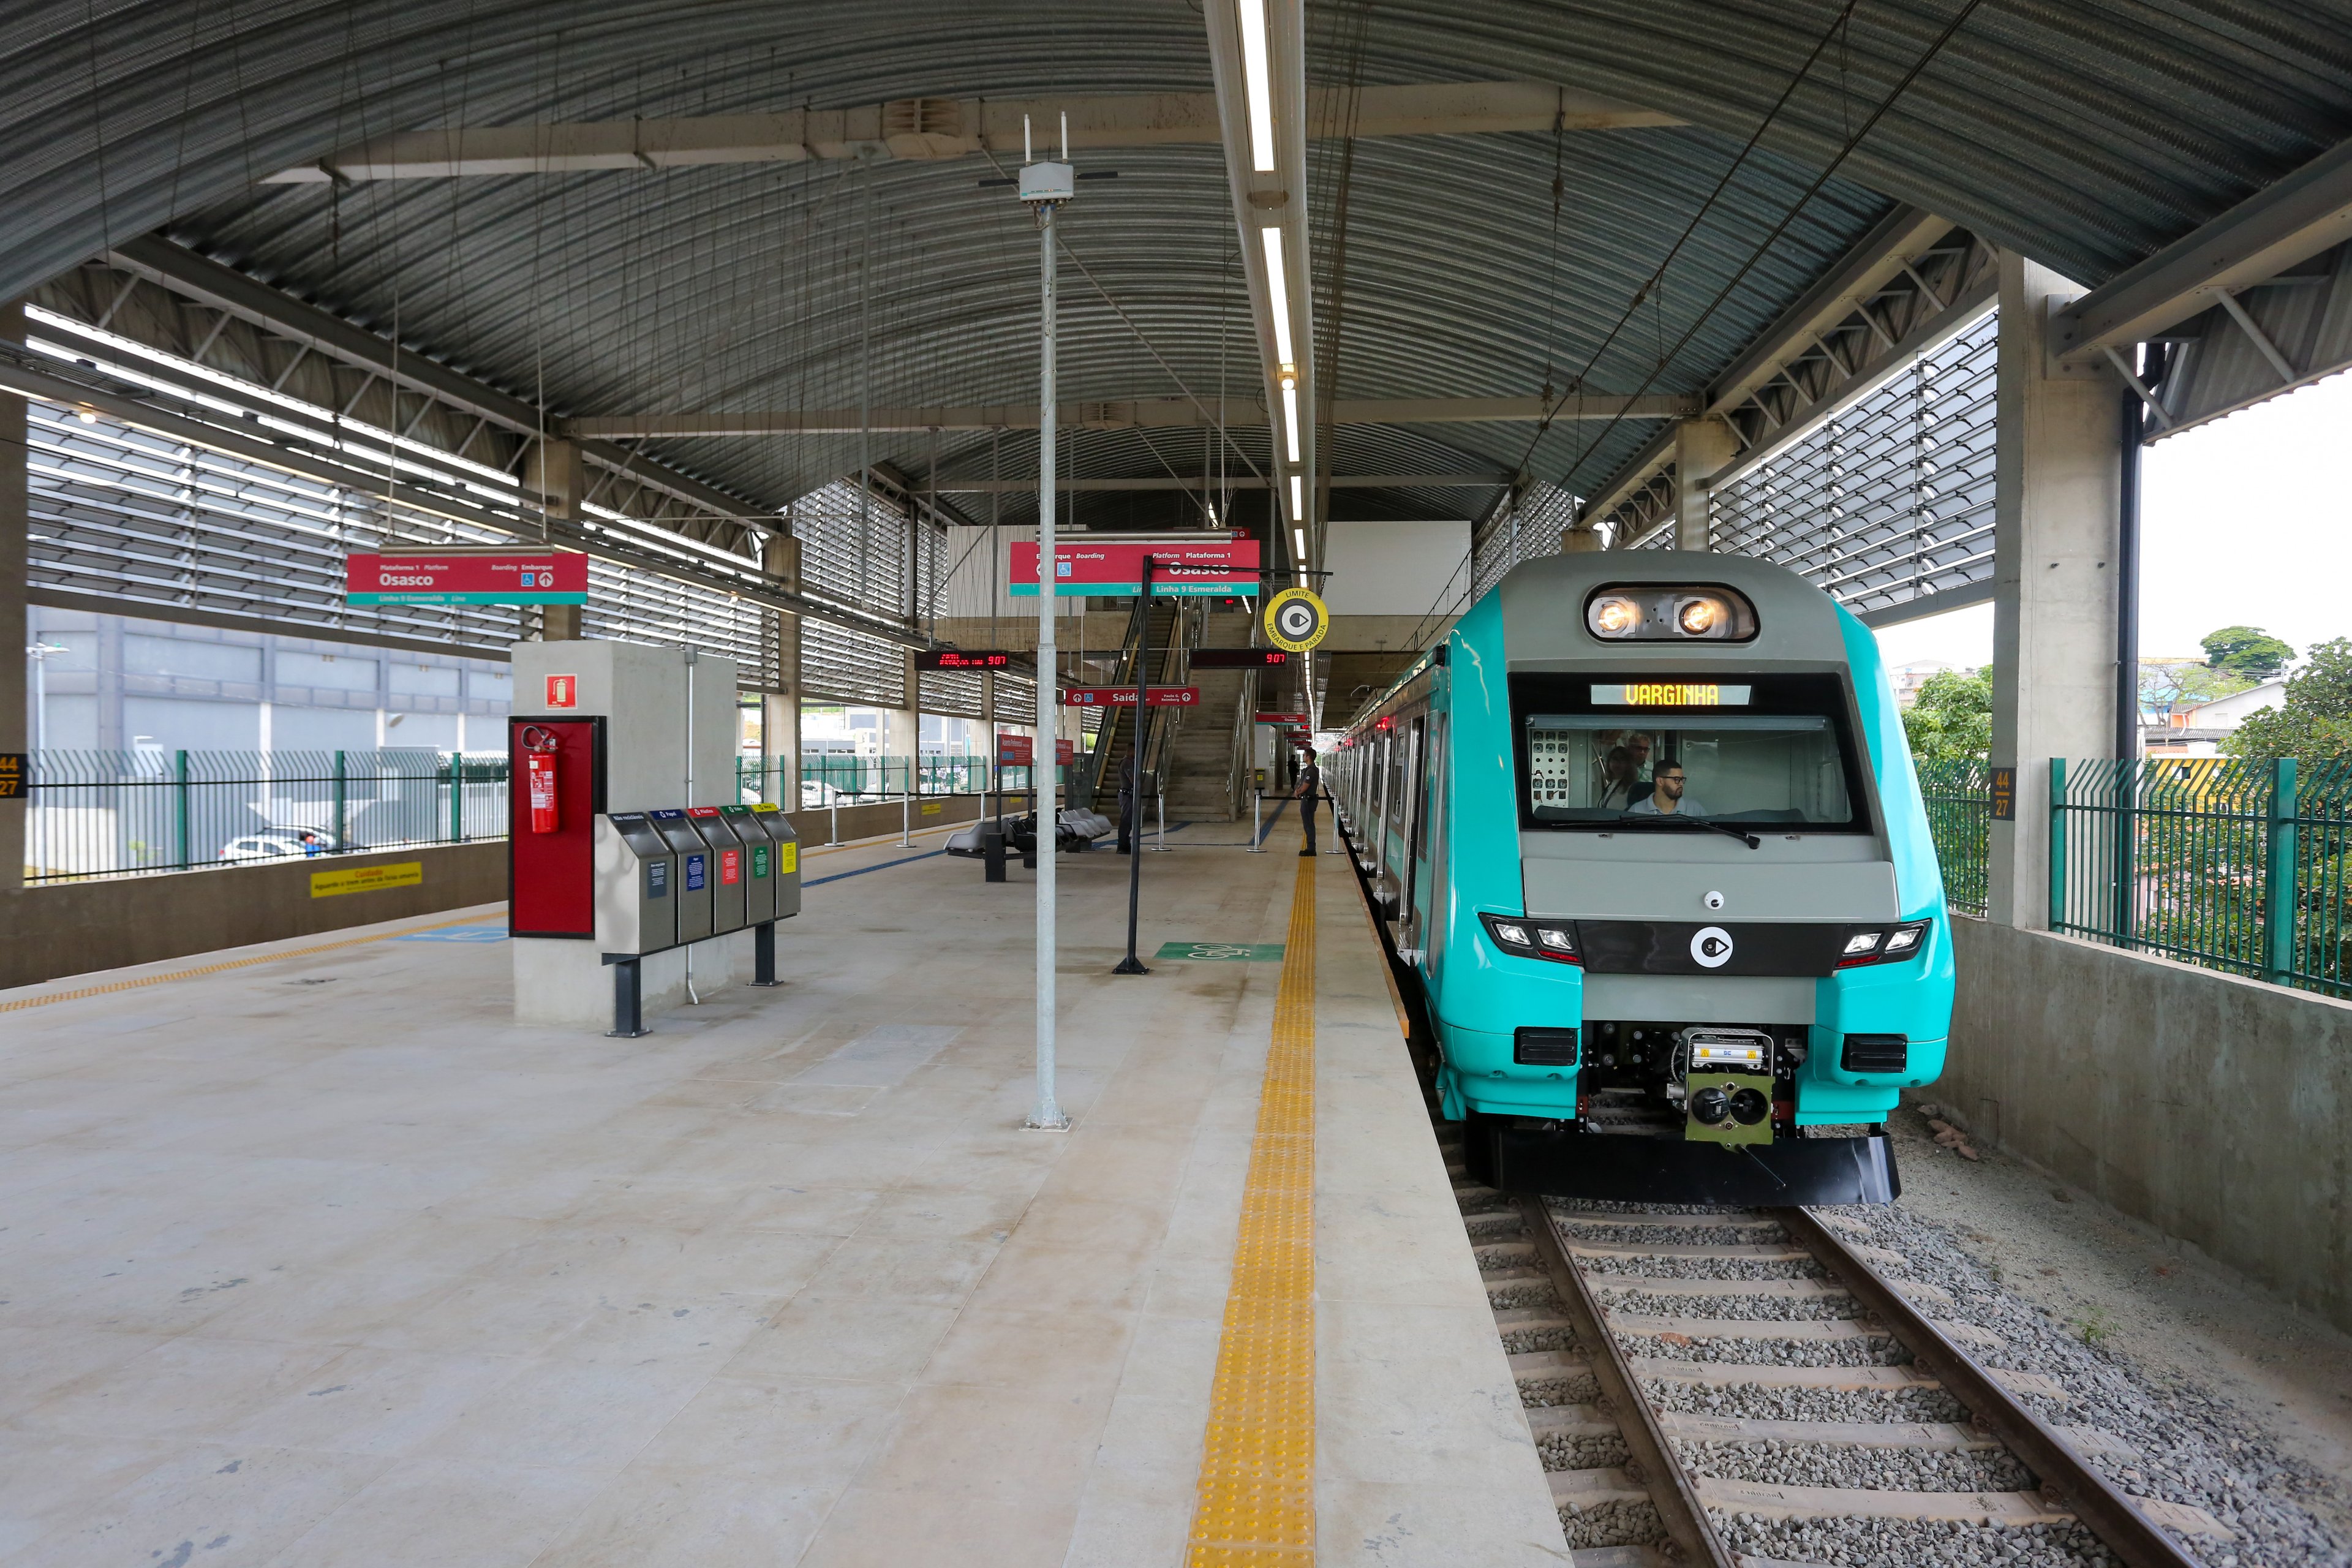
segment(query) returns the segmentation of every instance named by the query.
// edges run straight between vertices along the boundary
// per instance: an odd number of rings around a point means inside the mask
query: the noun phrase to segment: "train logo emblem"
[[[1690,953],[1695,962],[1707,969],[1719,968],[1728,962],[1734,951],[1733,940],[1726,930],[1718,926],[1710,926],[1698,930],[1690,940]]]

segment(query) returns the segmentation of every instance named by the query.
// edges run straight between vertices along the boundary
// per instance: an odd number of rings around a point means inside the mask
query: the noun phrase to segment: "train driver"
[[[1669,760],[1657,768],[1652,792],[1629,807],[1631,815],[1684,815],[1701,816],[1709,815],[1704,806],[1685,795],[1685,771],[1680,763]]]

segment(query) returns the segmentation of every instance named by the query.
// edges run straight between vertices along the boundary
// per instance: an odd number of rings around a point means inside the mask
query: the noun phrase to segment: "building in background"
[[[513,685],[508,666],[492,660],[34,606],[29,611],[29,642],[38,649],[27,724],[34,748],[55,751],[360,751],[391,747],[502,752]]]
[[[2221,755],[2220,743],[2256,712],[2285,706],[2286,676],[2283,676],[2238,692],[2143,721],[2143,752],[2149,756],[2210,757]]]
[[[1890,675],[1899,707],[1907,710],[1915,705],[1920,689],[1927,679],[1935,675],[1952,671],[1956,668],[1948,662],[1932,659],[1912,661],[1891,667]]]

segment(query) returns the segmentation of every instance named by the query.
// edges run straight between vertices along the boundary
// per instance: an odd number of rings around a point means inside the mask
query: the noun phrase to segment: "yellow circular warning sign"
[[[1306,588],[1291,587],[1275,595],[1266,605],[1263,621],[1270,639],[1276,647],[1292,653],[1306,653],[1320,644],[1329,630],[1329,613],[1318,596]]]

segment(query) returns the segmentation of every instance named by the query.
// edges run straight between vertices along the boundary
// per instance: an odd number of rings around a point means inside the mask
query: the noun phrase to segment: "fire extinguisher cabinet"
[[[514,716],[509,721],[509,936],[593,940],[595,819],[606,809],[605,718],[599,716]]]

